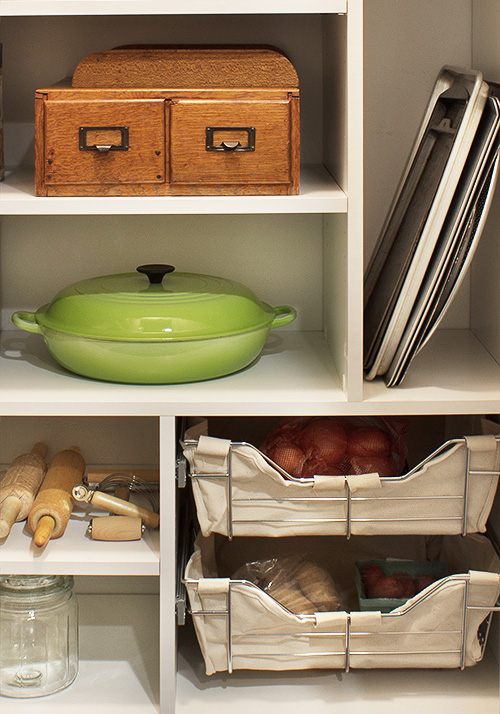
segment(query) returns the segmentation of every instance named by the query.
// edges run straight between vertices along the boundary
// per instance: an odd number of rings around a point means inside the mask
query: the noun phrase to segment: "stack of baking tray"
[[[370,380],[383,375],[387,386],[396,386],[401,383],[413,359],[427,341],[443,317],[468,269],[485,223],[498,174],[500,137],[500,86],[484,82],[481,72],[466,72],[444,66],[438,77],[418,134],[365,277],[364,337],[365,377]]]

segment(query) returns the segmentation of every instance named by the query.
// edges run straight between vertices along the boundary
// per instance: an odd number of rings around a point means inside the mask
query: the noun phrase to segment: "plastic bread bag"
[[[242,566],[233,574],[232,579],[241,580],[247,580],[258,586],[294,614],[311,614],[317,612],[326,612],[344,610],[344,605],[336,587],[329,573],[305,554],[300,554],[291,556],[279,557],[249,562]]]
[[[407,430],[407,421],[401,418],[387,417],[326,417],[291,418],[282,422],[269,433],[261,447],[261,451],[291,476],[298,478],[311,478],[315,475],[341,475],[371,473],[377,473],[382,477],[392,477],[400,475],[404,472],[407,455],[407,448],[404,437]]]

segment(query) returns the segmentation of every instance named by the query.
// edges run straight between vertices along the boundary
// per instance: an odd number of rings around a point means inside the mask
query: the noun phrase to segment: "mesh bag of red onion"
[[[269,433],[260,448],[263,453],[291,476],[299,478],[310,478],[316,475],[341,475],[371,473],[377,473],[382,477],[393,477],[404,473],[407,454],[407,448],[405,440],[408,424],[405,419],[393,417],[323,417],[302,417],[285,419]]]

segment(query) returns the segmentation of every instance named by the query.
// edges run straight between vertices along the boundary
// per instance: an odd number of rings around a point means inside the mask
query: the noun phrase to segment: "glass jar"
[[[78,670],[78,614],[76,598],[73,593],[73,576],[10,575],[0,577],[0,695],[21,698],[45,696],[65,688],[74,681]]]

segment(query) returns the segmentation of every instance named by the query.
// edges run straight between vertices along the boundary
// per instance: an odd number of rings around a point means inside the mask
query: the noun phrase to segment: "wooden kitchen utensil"
[[[10,465],[0,485],[0,539],[8,536],[14,523],[26,519],[34,501],[35,497],[42,482],[46,469],[45,457],[47,450],[46,443],[39,442],[33,446],[30,452],[18,456]]]
[[[120,516],[115,515],[92,518],[89,529],[92,540],[115,541],[141,540],[144,526],[140,517],[136,516]]]
[[[73,488],[72,494],[74,499],[78,501],[84,501],[112,513],[120,515],[140,517],[144,524],[150,528],[158,528],[160,517],[157,513],[111,495],[100,491],[92,490],[83,484],[81,484]]]
[[[62,536],[67,526],[73,505],[71,495],[73,487],[82,480],[86,466],[85,461],[75,447],[57,453],[51,462],[41,486],[28,516],[28,524],[34,535],[34,542],[36,546],[41,547],[45,545],[48,540]]]

